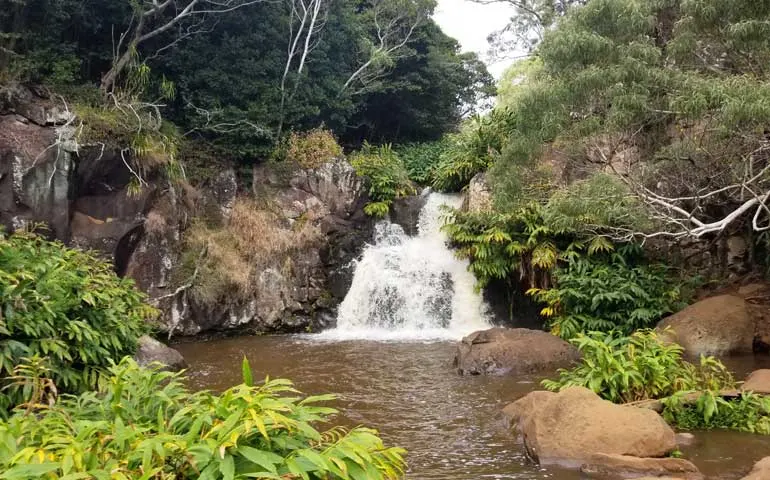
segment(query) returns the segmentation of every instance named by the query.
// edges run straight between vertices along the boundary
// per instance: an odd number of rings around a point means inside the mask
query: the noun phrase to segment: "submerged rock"
[[[474,332],[463,339],[459,345],[453,364],[461,375],[492,375],[534,373],[540,371],[565,367],[578,360],[580,356],[576,348],[563,340],[546,332],[526,329],[510,329],[497,327],[492,329]]]
[[[581,472],[591,478],[610,480],[642,477],[659,480],[663,478],[686,480],[700,480],[704,477],[693,463],[685,459],[668,457],[660,458],[641,458],[633,456],[597,454],[579,468]]]
[[[526,448],[531,457],[542,463],[563,463],[577,467],[592,460],[598,454],[627,456],[641,458],[666,456],[676,448],[675,433],[655,411],[614,404],[601,398],[590,390],[580,387],[572,387],[558,393],[544,392],[533,392],[505,408],[508,414],[516,419],[516,427],[521,434]]]
[[[751,471],[748,476],[745,477],[741,480],[766,480],[770,479],[770,457],[765,457],[756,463]]]
[[[755,323],[751,315],[748,303],[741,297],[730,295],[722,295],[702,300],[663,320],[658,324],[657,329],[662,332],[662,337],[681,345],[689,356],[743,354],[752,352],[755,333]]]
[[[155,363],[159,363],[165,366],[169,370],[178,371],[187,367],[186,362],[180,352],[163,344],[159,341],[144,334],[139,340],[139,346],[134,358],[139,365],[146,366]]]

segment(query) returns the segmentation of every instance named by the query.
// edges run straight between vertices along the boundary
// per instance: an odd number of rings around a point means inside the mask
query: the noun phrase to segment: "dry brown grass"
[[[186,234],[185,264],[193,260],[199,270],[192,292],[200,302],[209,305],[222,301],[245,299],[253,293],[255,276],[269,266],[282,267],[293,252],[313,246],[321,239],[321,233],[310,220],[298,221],[292,226],[284,219],[272,212],[260,207],[253,199],[241,197],[235,201],[229,221],[223,228],[214,228],[200,221],[194,222]],[[194,270],[195,266],[187,265],[186,272]],[[201,258],[201,254],[205,249],[205,255]]]

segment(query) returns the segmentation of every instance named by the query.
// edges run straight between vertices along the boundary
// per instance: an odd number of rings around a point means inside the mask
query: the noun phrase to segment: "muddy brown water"
[[[234,338],[175,345],[190,364],[189,375],[191,388],[221,390],[240,383],[242,356],[249,358],[256,379],[265,376],[289,378],[306,394],[337,393],[342,397],[333,405],[342,411],[336,422],[349,426],[364,425],[377,428],[388,444],[402,446],[408,450],[409,480],[539,479],[571,480],[581,478],[578,473],[553,467],[543,468],[531,463],[505,427],[500,411],[503,406],[537,388],[540,378],[528,376],[514,377],[460,377],[451,366],[455,345],[449,342],[423,343],[391,343],[364,341],[323,342],[310,336],[267,336]],[[696,445],[682,448],[686,458],[692,460],[709,479],[740,479],[758,459],[770,455],[770,437],[731,432],[696,432]],[[754,368],[770,368],[770,357],[748,357],[728,361],[739,379]]]

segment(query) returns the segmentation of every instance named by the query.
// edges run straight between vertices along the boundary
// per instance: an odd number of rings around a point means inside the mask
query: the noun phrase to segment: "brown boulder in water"
[[[755,325],[747,302],[742,298],[732,295],[721,295],[702,300],[663,320],[658,324],[657,329],[663,338],[680,344],[689,356],[710,355],[721,355],[752,353],[755,333]]]
[[[751,373],[741,387],[741,391],[750,391],[761,394],[770,394],[770,369],[759,369]]]
[[[633,478],[639,479],[640,474],[643,478],[691,480],[702,480],[704,477],[693,463],[685,459],[668,457],[660,458],[641,458],[632,456],[597,454],[584,464],[579,471],[590,478],[605,480]]]
[[[590,390],[580,387],[570,387],[556,394],[546,395],[530,393],[506,409],[509,415],[518,417],[518,429],[523,437],[524,444],[531,457],[542,463],[565,463],[578,467],[598,454],[629,456],[642,458],[649,457],[663,457],[676,449],[675,433],[657,413],[651,410],[619,405],[602,399]]]
[[[454,361],[455,366],[461,375],[481,375],[522,374],[554,369],[567,366],[581,358],[576,348],[563,340],[546,332],[526,329],[496,328],[474,332],[463,339],[459,345]]]

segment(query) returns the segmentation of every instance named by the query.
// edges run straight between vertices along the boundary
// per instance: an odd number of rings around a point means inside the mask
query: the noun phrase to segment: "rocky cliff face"
[[[16,88],[0,90],[0,222],[8,231],[39,223],[47,224],[51,236],[73,246],[97,250],[114,262],[117,273],[133,278],[137,284],[163,312],[162,329],[177,335],[194,335],[202,332],[241,329],[262,332],[305,331],[334,323],[335,309],[349,288],[352,272],[350,264],[371,235],[372,224],[361,211],[366,199],[362,183],[346,160],[336,159],[316,169],[290,171],[281,176],[263,167],[255,170],[253,191],[259,193],[288,229],[297,222],[311,222],[318,239],[287,258],[264,259],[265,268],[253,276],[253,294],[249,299],[204,306],[189,294],[190,286],[179,280],[185,232],[194,214],[202,209],[226,222],[238,195],[253,195],[239,186],[233,169],[225,169],[195,187],[182,182],[169,182],[163,175],[150,173],[140,193],[130,191],[131,174],[119,152],[79,145],[76,140],[78,120],[63,104],[30,89]]]

